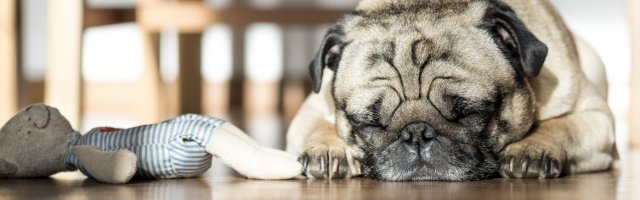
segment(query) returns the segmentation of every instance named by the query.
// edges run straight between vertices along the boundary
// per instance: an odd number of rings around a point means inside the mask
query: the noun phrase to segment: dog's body
[[[548,0],[507,0],[503,2],[492,0],[363,0],[354,13],[348,14],[332,27],[310,68],[316,92],[310,95],[291,124],[287,138],[287,151],[301,156],[307,177],[324,178],[341,178],[359,175],[386,180],[472,180],[492,177],[497,172],[505,177],[526,178],[554,178],[560,175],[609,169],[615,157],[613,118],[606,101],[606,82],[601,61],[590,47],[572,35]]]

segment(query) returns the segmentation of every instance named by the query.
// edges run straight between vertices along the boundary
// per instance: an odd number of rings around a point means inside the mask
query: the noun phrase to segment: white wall
[[[23,75],[27,81],[42,81],[44,77],[46,62],[46,51],[47,47],[46,45],[47,41],[46,37],[47,31],[46,23],[47,9],[47,0],[22,0],[22,9],[21,18],[23,19],[22,24],[22,32],[20,33],[22,38],[22,52]]]

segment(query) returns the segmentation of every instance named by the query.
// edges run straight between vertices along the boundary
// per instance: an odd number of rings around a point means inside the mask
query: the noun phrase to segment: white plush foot
[[[248,171],[243,174],[249,178],[262,179],[289,179],[299,175],[302,173],[302,166],[300,162],[298,162],[296,157],[285,152],[279,150],[267,148],[261,148],[253,155],[253,169]]]
[[[91,177],[103,182],[118,184],[129,182],[137,170],[137,158],[135,154],[129,150],[123,149],[111,152],[106,152],[91,146],[77,146],[72,149],[72,152],[79,160]]]
[[[301,174],[302,170],[302,165],[298,162],[296,157],[279,150],[260,147],[256,142],[235,126],[229,123],[226,123],[217,128],[216,133],[212,136],[211,143],[207,146],[206,150],[226,164],[248,178],[265,179],[289,179]]]

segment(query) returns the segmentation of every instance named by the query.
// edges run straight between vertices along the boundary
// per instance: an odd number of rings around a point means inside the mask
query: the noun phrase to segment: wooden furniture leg
[[[81,54],[81,49],[83,22],[82,20],[84,5],[84,0],[49,0],[48,17],[48,65],[45,82],[45,102],[50,105],[56,107],[67,117],[74,128],[79,128],[81,117],[82,99]]]
[[[202,113],[202,86],[201,63],[201,43],[202,33],[180,33],[179,36],[179,74],[179,105],[180,107],[179,112],[183,114],[186,113]]]
[[[179,33],[178,55],[179,65],[179,112],[183,114],[186,113],[202,113],[202,95],[203,91],[202,89],[201,60],[201,50],[202,32],[198,30],[197,32]],[[196,2],[202,0],[177,0],[180,1],[191,1]]]
[[[147,100],[145,104],[139,104],[143,106],[142,111],[142,119],[143,123],[153,123],[159,121],[165,117],[163,112],[164,110],[161,105],[166,105],[165,99],[161,97],[161,84],[159,68],[159,34],[143,31],[142,35],[143,45],[143,61],[144,63],[142,76],[137,85],[139,86],[138,91],[142,92]]]
[[[17,19],[16,10],[17,8],[15,0],[0,0],[0,123],[4,124],[4,122],[10,118],[17,110],[17,64],[17,45],[16,47]]]
[[[202,35],[201,30],[196,30],[194,31],[181,31],[178,36],[179,37],[178,52],[179,66],[178,90],[177,94],[179,97],[178,102],[178,113],[202,113],[202,95],[203,91],[202,88],[201,63],[201,45]],[[144,8],[158,5],[162,0],[138,0],[138,18],[143,20],[145,15]],[[148,27],[144,27],[149,33],[154,32],[158,32],[159,30],[148,29]],[[180,1],[201,1],[199,0],[177,0]],[[148,50],[149,49],[145,49],[146,53],[148,56]],[[146,62],[150,60],[145,57]]]
[[[159,34],[142,28],[143,56],[143,71],[142,76],[136,85],[139,86],[138,91],[145,92],[144,96],[149,100],[143,105],[143,112],[142,121],[145,123],[153,123],[167,117],[166,109],[162,107],[167,105],[166,99],[162,97],[161,93],[162,87],[162,82],[160,77],[159,64],[159,54],[160,44]],[[136,0],[136,10],[140,10],[142,7],[154,4],[160,2],[160,0]]]

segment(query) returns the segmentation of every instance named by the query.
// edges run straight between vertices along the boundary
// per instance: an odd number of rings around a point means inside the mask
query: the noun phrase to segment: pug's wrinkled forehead
[[[362,11],[368,11],[373,12],[383,10],[403,8],[416,7],[422,7],[429,6],[427,7],[437,8],[441,6],[449,6],[447,7],[466,5],[474,0],[361,0],[355,10]]]
[[[346,20],[345,28],[347,33],[370,28],[372,27],[368,25],[381,25],[385,28],[402,27],[398,25],[419,22],[426,22],[421,25],[433,31],[442,30],[449,26],[454,25],[460,27],[476,26],[483,20],[485,12],[488,6],[486,0],[387,0],[365,0],[360,3],[353,14],[362,18],[353,17],[352,20]]]
[[[343,40],[347,41],[349,48],[344,48],[341,52],[340,69],[336,79],[336,84],[340,86],[335,93],[339,105],[344,102],[339,101],[352,95],[352,91],[363,92],[357,88],[371,88],[373,83],[382,79],[400,79],[403,85],[396,87],[403,101],[410,99],[419,99],[428,93],[430,81],[437,77],[474,77],[494,76],[491,80],[506,80],[513,76],[511,67],[484,67],[488,66],[505,66],[509,65],[495,44],[490,33],[479,27],[483,24],[488,4],[484,1],[446,1],[451,3],[435,6],[422,3],[409,8],[401,7],[414,5],[409,3],[405,4],[390,2],[393,6],[385,5],[378,9],[358,10],[352,15],[343,20],[341,25],[344,36]],[[477,91],[485,94],[490,93],[483,90]],[[391,67],[375,67],[385,65]],[[476,82],[487,82],[479,80]]]
[[[381,55],[399,50],[404,53],[423,56],[423,58],[415,57],[403,60],[421,61],[427,58],[462,58],[468,62],[472,61],[476,58],[503,58],[498,61],[486,59],[477,59],[476,65],[489,64],[503,66],[502,61],[506,61],[515,68],[515,73],[520,77],[535,77],[540,71],[547,53],[547,47],[533,35],[516,15],[510,7],[503,2],[494,0],[363,0],[355,11],[347,14],[329,29],[318,52],[310,65],[310,72],[315,92],[320,92],[323,69],[327,68],[334,71],[341,66],[351,67],[360,63],[353,58],[364,54],[375,55]],[[410,50],[403,50],[396,44],[414,44]],[[486,53],[493,54],[497,52],[503,55],[486,55]],[[459,55],[447,54],[453,50]],[[403,58],[403,56],[385,56],[388,57]],[[400,68],[404,68],[403,63],[398,63]],[[524,79],[516,81],[521,85]]]

